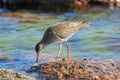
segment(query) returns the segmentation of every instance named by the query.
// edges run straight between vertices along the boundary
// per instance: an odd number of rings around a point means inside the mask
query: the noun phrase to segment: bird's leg
[[[62,44],[60,42],[59,46],[57,56],[55,57],[56,61],[58,59],[62,48]]]
[[[68,42],[66,40],[66,44],[68,55],[68,60],[70,60],[70,48]]]

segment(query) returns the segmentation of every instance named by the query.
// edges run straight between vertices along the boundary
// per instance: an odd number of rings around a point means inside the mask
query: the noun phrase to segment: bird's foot
[[[56,55],[55,60],[58,60],[59,57],[57,56]]]
[[[70,59],[72,58],[68,57],[68,61],[72,60]]]
[[[67,62],[71,61],[71,59],[65,58],[62,59],[63,62]]]

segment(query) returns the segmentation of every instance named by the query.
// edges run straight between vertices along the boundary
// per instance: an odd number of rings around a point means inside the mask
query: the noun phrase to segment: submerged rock
[[[1,53],[0,56],[0,63],[1,61],[4,62],[11,62],[15,60],[10,56],[4,53]]]
[[[67,61],[63,59],[63,60],[55,62],[56,61],[52,62],[39,64],[38,66],[34,66],[29,70],[26,71],[30,73],[33,72],[35,72],[39,74],[41,76],[45,78],[43,79],[49,80],[47,79],[51,80],[55,79],[56,80],[69,80],[73,79],[78,80],[118,80],[120,79],[119,75],[120,77],[120,62],[118,61],[116,61],[108,59],[93,59],[95,60],[89,59],[76,59],[69,61]]]
[[[0,69],[0,80],[37,80],[35,78],[23,75],[19,73],[15,72],[14,72],[11,70],[4,69]]]

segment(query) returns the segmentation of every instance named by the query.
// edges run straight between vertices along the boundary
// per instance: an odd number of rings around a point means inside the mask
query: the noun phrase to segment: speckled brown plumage
[[[48,28],[45,32],[41,41],[37,44],[35,48],[37,53],[37,60],[36,60],[38,63],[38,57],[40,52],[41,54],[41,50],[48,45],[54,43],[60,43],[59,50],[58,48],[58,53],[56,57],[56,60],[58,58],[61,50],[62,45],[61,47],[61,43],[63,42],[66,42],[66,44],[68,52],[68,58],[70,58],[70,49],[68,44],[67,41],[72,35],[85,27],[89,26],[88,25],[88,23],[78,22],[63,22],[59,23],[56,24],[52,25],[50,25],[52,26]]]

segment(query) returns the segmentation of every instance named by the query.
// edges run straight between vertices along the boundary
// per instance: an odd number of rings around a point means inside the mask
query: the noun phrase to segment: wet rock
[[[0,16],[6,16],[16,18],[20,18],[29,19],[27,18],[32,19],[39,19],[39,16],[37,15],[31,14],[27,12],[10,12],[6,13],[1,13]]]
[[[13,18],[17,18],[19,20],[16,22],[21,23],[37,23],[41,21],[45,21],[43,20],[47,21],[45,20],[51,20],[56,19],[54,17],[50,16],[41,16],[37,14],[32,14],[28,12],[23,12],[25,11],[21,12],[12,12],[4,13],[0,13],[0,16],[9,17]]]
[[[63,59],[59,61],[47,62],[49,63],[43,63],[38,65],[39,68],[36,68],[36,70],[32,70],[32,67],[30,70],[31,72],[35,72],[39,74],[38,75],[42,76],[46,79],[53,80],[53,79],[60,80],[70,80],[68,79],[75,80],[73,79],[78,80],[112,80],[110,79],[115,80],[119,80],[120,78],[119,76],[120,72],[120,68],[119,70],[120,66],[119,67],[120,63],[119,61],[118,61],[107,59],[74,59],[70,61],[65,61],[67,60]]]
[[[17,18],[26,18],[27,16],[27,14],[26,13],[22,14],[24,13],[14,12],[10,13],[12,12],[8,13],[4,13],[0,14],[0,16],[7,16]]]
[[[40,21],[33,19],[32,19],[24,19],[17,22],[22,23],[36,23]]]
[[[0,69],[0,80],[36,80],[36,79],[25,75],[19,74],[21,73],[14,72],[11,70],[4,69]]]
[[[1,52],[0,57],[0,63],[1,61],[4,62],[11,62],[15,60],[10,56],[4,53],[2,54]]]

